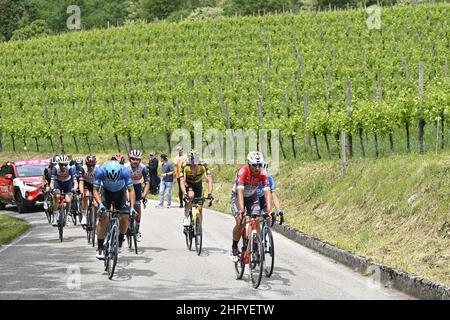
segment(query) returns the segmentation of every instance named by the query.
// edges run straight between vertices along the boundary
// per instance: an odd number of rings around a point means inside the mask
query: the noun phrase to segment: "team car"
[[[44,196],[42,188],[44,181],[43,176],[44,170],[49,163],[49,159],[34,159],[32,160],[28,160],[12,162],[6,162],[1,165],[0,170],[0,210],[3,210],[7,204],[11,204],[16,205],[19,213],[23,213],[32,207],[43,205]]]

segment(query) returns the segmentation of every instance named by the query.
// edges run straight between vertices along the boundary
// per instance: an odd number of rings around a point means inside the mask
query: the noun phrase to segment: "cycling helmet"
[[[192,149],[189,154],[188,157],[188,164],[200,164],[200,158],[198,152],[196,150]]]
[[[105,174],[107,178],[111,180],[116,181],[119,179],[121,171],[122,166],[116,161],[109,161],[106,165],[105,170]]]
[[[86,165],[90,165],[95,166],[96,164],[96,157],[91,155],[90,155],[86,157],[85,161]]]
[[[142,159],[142,152],[139,150],[135,149],[133,150],[129,153],[129,157],[132,158]]]
[[[111,160],[115,160],[119,162],[120,164],[124,164],[125,163],[125,159],[122,154],[119,153],[114,155],[113,156],[111,159]]]
[[[74,160],[75,164],[78,165],[83,165],[83,159],[80,157],[76,157]]]
[[[69,158],[65,155],[60,155],[58,158],[58,164],[64,164],[68,165],[69,163]]]
[[[247,157],[248,163],[250,165],[259,165],[263,166],[264,162],[264,157],[262,153],[258,151],[254,151],[249,153]]]
[[[262,168],[267,169],[269,168],[269,164],[266,162],[264,162],[262,166]]]

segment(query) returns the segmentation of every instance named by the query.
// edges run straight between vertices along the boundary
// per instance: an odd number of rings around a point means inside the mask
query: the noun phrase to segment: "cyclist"
[[[48,203],[50,190],[51,190],[50,186],[51,180],[51,172],[53,168],[57,165],[57,159],[58,157],[56,155],[49,159],[49,164],[44,170],[43,178],[43,182],[45,187],[44,208],[46,210],[47,210],[49,205]]]
[[[262,153],[257,151],[249,152],[247,158],[248,164],[240,168],[236,174],[231,197],[231,202],[232,212],[234,215],[236,224],[233,229],[233,241],[230,256],[233,262],[238,261],[238,250],[237,245],[242,234],[243,229],[245,225],[243,222],[245,210],[246,212],[256,215],[261,215],[261,210],[257,191],[260,184],[263,185],[264,196],[267,203],[268,208],[272,208],[272,200],[270,194],[270,190],[269,181],[265,170],[262,169],[264,158]],[[257,232],[260,231],[259,223]]]
[[[270,191],[273,203],[277,211],[277,213],[280,217],[280,225],[283,224],[284,220],[284,214],[282,210],[281,211],[281,206],[279,200],[275,191],[276,191],[276,187],[274,178],[270,175],[268,170],[269,166],[268,163],[264,163],[262,168],[266,169],[266,173],[268,177],[270,189]],[[268,211],[267,207],[266,202],[264,197],[263,184],[258,185],[258,194],[261,210],[270,214],[271,208]]]
[[[122,165],[126,164],[125,163],[125,159],[123,155],[119,153],[114,155],[113,155],[111,159],[111,160],[115,160],[119,162]]]
[[[98,169],[96,157],[92,155],[88,155],[85,160],[85,165],[83,168],[82,174],[80,182],[80,192],[82,196],[82,206],[81,204],[82,219],[81,224],[86,226],[87,222],[87,217],[88,197],[93,194],[93,188],[94,176],[97,169]],[[95,208],[97,205],[96,201],[94,201]]]
[[[69,158],[65,155],[59,156],[57,161],[58,165],[53,168],[51,172],[51,180],[50,187],[52,191],[56,191],[55,194],[55,199],[53,209],[54,212],[53,217],[52,225],[57,227],[57,222],[59,218],[59,202],[60,196],[59,192],[62,192],[66,194],[65,201],[67,204],[66,212],[70,212],[72,199],[72,194],[73,190],[78,188],[78,184],[73,171],[69,169]]]
[[[72,165],[71,164],[71,169],[74,174],[75,178],[78,182],[78,186],[80,186],[80,182],[83,180],[84,176],[83,158],[79,157],[77,157],[71,161]],[[79,211],[79,207],[80,205],[78,199],[76,199],[77,195],[78,194],[76,194],[72,201],[73,201],[72,206],[78,213]],[[79,189],[77,188],[73,190],[76,192],[79,191]],[[79,218],[82,220],[82,217]],[[80,190],[80,194],[81,194],[81,190]]]
[[[187,202],[185,208],[184,213],[183,226],[189,226],[190,224],[189,213],[192,206],[192,201],[194,197],[202,197],[203,191],[202,179],[206,174],[206,179],[208,186],[208,199],[213,199],[212,195],[213,185],[211,172],[208,168],[206,163],[200,160],[198,153],[194,150],[191,150],[185,163],[182,167],[180,173],[180,184],[183,197]]]
[[[105,258],[103,249],[106,227],[109,221],[108,217],[101,214],[114,203],[114,209],[122,211],[119,221],[119,253],[122,252],[122,246],[128,227],[128,214],[135,214],[134,206],[135,204],[135,194],[131,178],[124,167],[116,160],[111,160],[96,170],[94,177],[93,188],[94,199],[99,203],[98,211],[100,215],[97,227],[98,247],[96,257],[102,260]],[[127,190],[128,192],[128,199],[130,203],[130,208],[127,207]],[[101,186],[102,190],[102,196],[101,198],[99,190]]]
[[[141,241],[141,234],[139,230],[141,218],[141,200],[146,198],[149,191],[149,177],[147,169],[145,165],[141,163],[142,157],[142,152],[139,150],[132,150],[129,155],[130,162],[124,165],[133,182],[135,193],[136,198],[135,207],[134,207],[137,213],[136,217],[137,229],[136,241]],[[142,190],[142,178],[145,184],[144,190]]]

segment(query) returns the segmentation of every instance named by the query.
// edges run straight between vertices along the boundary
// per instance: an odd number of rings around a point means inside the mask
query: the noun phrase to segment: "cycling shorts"
[[[261,210],[259,200],[259,199],[256,192],[255,194],[249,197],[244,197],[244,209],[246,213],[249,213],[255,215],[261,215]],[[231,200],[231,206],[234,217],[238,217],[239,211],[238,201],[237,197],[237,193],[232,193]]]
[[[102,202],[104,206],[108,209],[110,209],[112,204],[114,210],[118,210],[125,211],[120,213],[124,214],[128,214],[129,213],[127,203],[127,189],[125,186],[123,189],[117,192],[110,192],[104,189],[103,188],[102,198]]]

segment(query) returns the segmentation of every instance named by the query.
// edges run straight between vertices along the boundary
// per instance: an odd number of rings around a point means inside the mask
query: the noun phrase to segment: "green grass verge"
[[[5,215],[0,215],[0,245],[4,245],[7,244],[17,237],[21,235],[31,228],[30,224],[22,220],[18,219]]]

